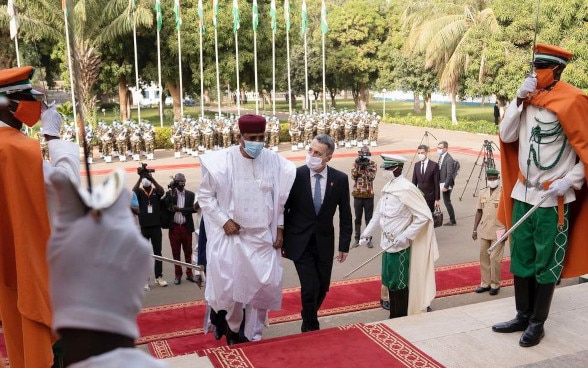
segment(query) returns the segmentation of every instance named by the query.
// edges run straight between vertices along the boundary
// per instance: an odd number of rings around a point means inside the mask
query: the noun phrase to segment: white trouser
[[[267,315],[267,310],[255,308],[248,305],[245,308],[245,328],[244,335],[251,341],[257,341],[261,340],[264,327]],[[226,319],[229,327],[233,332],[238,332],[243,318],[243,304],[236,302],[227,311]]]

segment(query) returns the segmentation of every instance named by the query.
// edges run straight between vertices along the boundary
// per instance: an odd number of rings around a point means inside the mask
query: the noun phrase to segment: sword
[[[354,269],[345,275],[344,276],[343,278],[346,278],[369,263],[370,262],[385,252],[396,244],[395,242],[392,242],[389,246],[383,249],[379,252],[370,258],[368,259],[359,266]]]
[[[177,265],[187,267],[189,267],[199,272],[200,278],[201,276],[202,281],[201,283],[197,283],[200,288],[202,287],[202,283],[206,282],[206,278],[204,270],[204,266],[200,265],[196,265],[176,260],[161,256],[156,255],[152,255],[153,258],[160,261],[163,261]]]
[[[493,244],[489,248],[487,252],[490,253],[501,243],[506,240],[511,233],[518,227],[534,212],[551,196],[543,196],[541,200],[535,205],[524,215],[507,231]]]

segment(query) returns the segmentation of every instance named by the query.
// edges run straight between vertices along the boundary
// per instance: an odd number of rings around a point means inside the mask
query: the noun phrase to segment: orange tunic
[[[547,109],[555,113],[572,147],[584,165],[586,180],[588,184],[588,124],[584,121],[588,116],[588,97],[582,91],[563,81],[559,81],[550,91],[540,91],[529,101],[524,102],[529,104]],[[570,226],[567,250],[562,274],[564,278],[575,277],[588,273],[588,247],[585,240],[585,231],[582,226],[588,224],[588,191],[586,182],[580,191],[576,191],[576,201],[570,204]],[[498,219],[510,228],[513,201],[510,196],[513,188],[518,178],[518,142],[506,143],[500,141],[501,155],[501,172],[503,188],[502,195],[499,206]]]
[[[46,248],[50,233],[50,228],[39,143],[25,136],[14,128],[0,127],[0,310],[10,366],[16,368],[49,367],[53,364],[50,302],[48,290],[48,266],[46,260]]]

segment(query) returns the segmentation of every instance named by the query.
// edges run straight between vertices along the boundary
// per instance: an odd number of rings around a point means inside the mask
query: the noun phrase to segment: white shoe
[[[164,287],[168,286],[168,284],[166,280],[164,280],[161,276],[157,278],[156,277],[155,283],[162,287]]]
[[[144,287],[144,291],[150,291],[150,288],[149,283],[146,283]]]

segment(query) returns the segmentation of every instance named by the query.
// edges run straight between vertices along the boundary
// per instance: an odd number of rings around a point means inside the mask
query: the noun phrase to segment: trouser
[[[434,206],[435,200],[426,200],[427,205],[431,211],[432,214],[434,211]]]
[[[205,227],[204,220],[202,217],[199,225],[198,242],[197,257],[197,261],[198,265],[206,266],[207,262],[206,253],[207,237]]]
[[[374,203],[374,198],[362,198],[354,197],[355,223],[355,240],[359,240],[361,233],[361,226],[363,214],[365,211],[365,222],[366,226],[370,221],[372,217],[373,213]]]
[[[158,256],[162,256],[162,232],[160,226],[154,226],[152,227],[141,227],[141,233],[146,239],[150,240],[153,250],[153,254]],[[154,260],[154,275],[156,279],[162,276],[162,261],[158,260]]]
[[[319,259],[317,246],[314,234],[309,241],[309,243],[300,258],[294,262],[300,280],[301,290],[302,313],[301,311],[303,329],[310,331],[320,329],[318,318],[318,311],[329,289],[333,259],[330,257],[326,260]]]
[[[244,318],[245,319],[244,332],[245,337],[251,341],[257,341],[261,340],[264,327],[267,315],[267,310],[253,307],[249,305],[243,305],[243,303],[235,302],[226,312],[226,321],[231,331],[235,332],[239,332]]]
[[[408,303],[408,289],[410,258],[410,247],[396,253],[392,253],[384,252],[382,259],[382,284],[389,290],[390,310],[390,318],[402,317],[407,315]]]
[[[481,286],[486,287],[490,286],[491,288],[496,289],[500,288],[501,274],[501,263],[504,251],[504,242],[501,243],[494,248],[490,255],[487,251],[495,240],[486,239],[480,238],[480,256]]]
[[[181,261],[181,253],[183,249],[185,263],[192,263],[192,233],[188,231],[185,225],[172,224],[171,228],[169,230],[169,238],[172,251],[173,260]],[[175,278],[181,278],[183,273],[181,266],[175,265]],[[193,277],[193,273],[192,268],[186,268],[186,273],[187,277]]]
[[[449,221],[452,223],[456,222],[454,209],[451,202],[451,196],[452,190],[450,189],[442,193],[443,199],[443,201],[445,206],[448,212],[449,217]]]

